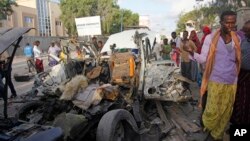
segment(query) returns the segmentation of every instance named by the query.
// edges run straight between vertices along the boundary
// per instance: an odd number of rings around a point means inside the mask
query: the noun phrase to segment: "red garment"
[[[171,56],[171,60],[175,62],[177,66],[178,67],[179,67],[180,59],[179,61],[180,56],[179,58],[180,54],[180,51],[177,47],[176,49],[173,49],[172,53],[173,52]]]
[[[195,44],[197,48],[197,53],[199,53],[200,55],[201,51],[201,44],[198,38],[198,37],[191,40],[195,43]]]
[[[36,58],[35,66],[38,74],[39,73],[44,71],[43,63],[43,60],[37,59]]]
[[[201,40],[201,47],[202,47],[206,36],[211,33],[211,29],[209,27],[205,26],[203,28],[203,36]]]
[[[190,34],[190,40],[192,40],[195,44],[197,48],[197,53],[199,53],[200,55],[201,49],[201,44],[198,38],[197,34],[195,30],[192,30]]]

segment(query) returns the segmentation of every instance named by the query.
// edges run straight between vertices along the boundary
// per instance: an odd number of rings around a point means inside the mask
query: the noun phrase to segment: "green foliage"
[[[249,8],[250,4],[250,0],[229,0],[231,1],[227,0],[216,0],[212,2],[211,2],[209,6],[212,7],[214,7],[215,10],[218,15],[220,15],[223,11],[228,10],[236,11],[239,8],[245,6],[248,6]],[[244,5],[243,4],[244,2]]]
[[[184,29],[185,31],[185,24],[188,20],[192,20],[196,22],[196,29],[199,30],[200,30],[203,25],[207,25],[212,26],[216,23],[216,17],[220,15],[223,11],[227,10],[231,10],[235,11],[236,9],[241,7],[243,6],[241,2],[242,0],[231,0],[231,2],[230,2],[227,0],[216,0],[206,5],[201,5],[193,10],[189,12],[185,13],[181,13],[179,16],[179,19],[177,23],[177,31],[178,33],[183,31]],[[246,6],[250,6],[250,0],[243,0],[245,2]]]
[[[138,26],[139,24],[138,25],[139,21],[139,16],[138,14],[134,14],[129,10],[123,9],[120,11],[122,15],[121,14],[122,19],[121,17],[122,22],[121,20],[122,24],[123,22],[122,27],[123,25],[122,29],[126,28],[124,27]]]
[[[77,33],[75,22],[75,18],[79,17],[94,16],[99,15],[101,19],[102,31],[103,34],[110,34],[115,33],[120,31],[121,19],[123,19],[123,25],[125,26],[129,26],[138,25],[139,21],[139,15],[133,13],[129,10],[121,10],[117,4],[117,0],[61,0],[60,6],[62,13],[61,17],[60,17],[70,36],[74,36],[78,34]]]
[[[6,19],[7,14],[8,15],[11,15],[13,13],[12,6],[17,6],[16,2],[13,0],[0,0],[0,21],[2,19]]]
[[[129,10],[123,9],[116,9],[114,12],[112,17],[113,17],[110,27],[110,32],[107,33],[110,34],[116,33],[121,31],[121,25],[123,30],[125,28],[123,27],[134,26],[138,26],[139,24],[139,15],[135,13],[133,13]]]
[[[97,8],[97,4],[98,0],[61,0],[60,6],[62,13],[61,17],[60,17],[64,25],[67,29],[68,34],[72,36],[76,36],[77,34],[75,22],[75,18],[88,16],[92,16],[96,15]]]
[[[213,6],[217,7],[218,12],[220,13],[225,10],[236,10],[236,9],[244,6],[243,3],[245,3],[245,6],[250,6],[250,0],[229,0],[231,1],[227,0],[215,0],[212,4],[211,2],[211,6]]]
[[[103,34],[107,34],[110,33],[110,32],[112,28],[113,22],[115,19],[113,18],[117,17],[118,18],[119,13],[118,9],[119,11],[119,6],[117,5],[117,1],[111,0],[99,0],[98,3],[98,7],[97,11],[98,9],[97,15],[100,15],[102,24],[102,32]]]
[[[112,21],[110,23],[110,31],[109,32],[105,32],[108,33],[112,34],[115,33],[120,32],[121,26],[121,17],[122,15],[120,9],[114,9],[112,16],[113,14],[112,19]]]
[[[192,11],[191,11],[187,13],[183,13],[183,12],[179,15],[179,19],[177,23],[177,28],[176,32],[179,33],[185,30],[185,23],[190,20],[191,20],[195,21],[196,17],[196,13],[195,15],[196,11],[194,10]]]

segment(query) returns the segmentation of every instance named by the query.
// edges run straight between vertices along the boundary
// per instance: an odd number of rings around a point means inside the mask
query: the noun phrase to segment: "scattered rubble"
[[[135,55],[129,51],[122,53],[117,51],[115,47],[112,48],[112,55],[107,58],[99,57],[90,44],[86,43],[83,46],[75,40],[62,40],[62,45],[66,58],[48,72],[37,74],[32,92],[37,92],[33,95],[41,95],[40,99],[26,103],[22,106],[17,114],[18,119],[34,124],[46,126],[59,127],[64,131],[64,140],[95,140],[99,141],[118,140],[131,140],[135,139],[142,140],[159,140],[176,131],[184,134],[179,136],[181,140],[185,138],[184,135],[189,132],[197,132],[201,129],[197,125],[177,116],[171,109],[165,108],[161,102],[187,102],[192,99],[192,91],[184,89],[182,86],[183,81],[191,83],[191,81],[181,76],[178,68],[174,66],[172,61],[160,61],[156,60],[151,51],[152,50],[147,37],[151,32],[139,32],[134,30],[131,38],[139,50],[140,54]],[[83,50],[80,57],[74,56],[79,47]],[[122,34],[118,35],[122,38]]]

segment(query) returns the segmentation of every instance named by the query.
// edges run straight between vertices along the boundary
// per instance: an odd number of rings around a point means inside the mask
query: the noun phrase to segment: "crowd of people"
[[[39,73],[44,71],[44,67],[43,63],[42,54],[44,52],[40,47],[40,40],[39,42],[38,40],[33,43],[33,48],[28,42],[24,48],[24,54],[26,58],[29,71],[30,73],[32,70],[32,68],[35,68],[36,72]],[[55,41],[51,42],[47,53],[49,54],[48,57],[48,65],[52,67],[58,64],[58,61],[52,57],[50,56],[54,56],[59,57],[61,50],[60,43],[58,42],[53,42]]]
[[[221,14],[220,19],[221,27],[212,33],[211,29],[207,26],[203,26],[203,35],[200,41],[195,30],[191,31],[190,33],[187,31],[183,31],[182,37],[177,36],[177,32],[172,32],[170,42],[167,38],[163,39],[162,45],[159,40],[155,45],[153,51],[156,55],[157,60],[170,60],[174,61],[176,66],[180,67],[182,75],[190,80],[199,82],[200,90],[200,105],[202,109],[201,123],[205,131],[209,133],[208,139],[217,140],[223,140],[223,135],[229,122],[232,124],[246,124],[250,125],[250,97],[247,93],[250,87],[250,20],[245,23],[242,29],[236,32],[236,13],[232,11],[226,11]],[[29,72],[31,72],[31,67],[34,66],[38,74],[39,73],[44,71],[42,56],[43,51],[39,48],[40,42],[35,40],[32,47],[28,42],[24,49],[24,53],[27,58]],[[48,50],[48,53],[58,57],[61,50],[60,42],[52,42]],[[97,52],[100,52],[103,46],[102,40],[97,42],[96,37],[92,37],[92,42]],[[11,97],[15,97],[17,95],[12,82],[10,80],[8,84],[12,93]],[[55,66],[58,62],[53,57],[49,57],[49,66]],[[0,61],[5,61],[9,56],[5,53],[0,56]],[[1,80],[5,76],[1,64],[0,75]],[[183,85],[186,89],[189,89],[189,83],[184,82]],[[0,81],[0,85],[4,84]]]
[[[200,106],[202,109],[201,124],[205,131],[209,133],[207,137],[208,140],[221,140],[228,124],[235,125],[241,124],[250,125],[250,97],[247,93],[250,87],[250,21],[248,21],[244,24],[243,28],[238,31],[236,29],[236,13],[232,11],[226,11],[221,14],[220,19],[221,27],[213,32],[211,30],[208,26],[203,26],[203,35],[200,41],[195,30],[188,33],[188,31],[183,31],[182,38],[177,36],[176,31],[171,33],[172,38],[170,41],[170,47],[168,44],[168,39],[163,39],[163,44],[156,44],[154,50],[157,60],[173,60],[177,66],[180,66],[181,72],[182,75],[190,80],[197,81],[200,87]],[[183,86],[189,90],[189,84],[184,82]]]
[[[44,63],[43,56],[46,56],[45,52],[41,49],[40,44],[40,40],[39,42],[38,40],[33,42],[33,47],[30,43],[26,43],[26,44],[23,49],[23,53],[26,58],[28,69],[29,73],[33,73],[31,72],[36,71],[36,73],[39,73],[44,72]],[[62,49],[59,41],[52,41],[50,44],[50,45],[47,52],[48,60],[48,66],[52,67],[58,64],[59,63],[57,57],[60,58],[61,53]],[[4,64],[8,61],[8,57],[9,57],[8,51],[6,51],[0,55],[0,91],[2,95],[3,92],[4,84],[2,80],[3,78],[7,76],[5,71],[4,70]],[[92,39],[92,43],[96,52],[99,54],[103,46],[103,43],[100,39],[98,42],[96,37],[93,37]],[[11,91],[11,95],[10,98],[15,98],[17,95],[16,91],[11,79],[9,79],[8,85]],[[82,50],[78,47],[75,55],[74,56],[78,57],[81,51]]]

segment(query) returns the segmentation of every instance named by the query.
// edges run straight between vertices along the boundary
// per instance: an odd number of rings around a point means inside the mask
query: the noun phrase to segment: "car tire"
[[[44,102],[37,101],[33,101],[31,102],[24,103],[23,106],[22,104],[15,116],[16,118],[21,120],[28,121],[30,120],[27,118],[28,113],[29,114],[33,114],[30,112],[35,111],[44,104],[42,103]]]
[[[103,116],[100,121],[97,128],[96,140],[99,141],[127,141],[140,140],[140,138],[138,135],[138,128],[135,121],[133,117],[127,110],[121,109],[116,109],[118,110],[114,110],[110,111]]]
[[[27,74],[22,75],[16,74],[14,74],[14,78],[16,82],[25,82],[30,80],[32,78]]]

